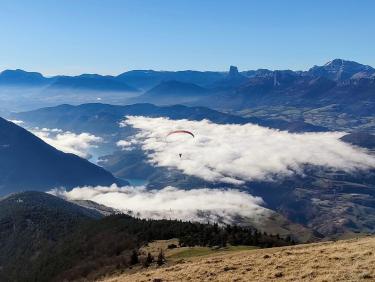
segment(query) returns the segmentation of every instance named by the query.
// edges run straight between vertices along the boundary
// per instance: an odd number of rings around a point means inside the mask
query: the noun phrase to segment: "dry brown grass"
[[[375,237],[366,237],[359,239],[354,239],[342,241],[300,245],[291,247],[287,247],[235,252],[217,254],[180,261],[164,267],[141,270],[136,273],[129,273],[103,280],[107,282],[152,281],[268,281],[375,281]]]

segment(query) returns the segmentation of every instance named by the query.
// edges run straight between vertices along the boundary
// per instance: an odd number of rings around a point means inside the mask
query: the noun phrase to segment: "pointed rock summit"
[[[235,66],[230,66],[229,72],[228,75],[230,77],[235,77],[239,75],[239,72],[237,67]]]
[[[238,68],[235,66],[230,66],[228,74],[222,79],[216,82],[212,87],[223,88],[231,88],[240,86],[243,83],[247,80],[247,77],[239,73]]]

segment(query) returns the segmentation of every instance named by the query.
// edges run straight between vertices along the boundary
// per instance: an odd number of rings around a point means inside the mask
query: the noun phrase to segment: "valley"
[[[1,43],[0,48],[0,282],[188,282],[213,281],[375,282],[375,58],[374,53],[375,1],[316,0],[312,1],[184,0],[73,0],[55,1],[0,0]]]
[[[0,123],[1,148],[0,207],[7,211],[0,220],[0,232],[5,240],[0,255],[0,279],[22,281],[31,278],[39,281],[68,280],[148,281],[155,278],[164,281],[204,280],[223,281],[234,279],[258,281],[288,281],[298,276],[300,281],[371,280],[374,274],[369,267],[372,262],[371,253],[361,265],[355,265],[350,273],[341,271],[340,267],[348,269],[350,260],[357,259],[365,248],[373,248],[371,235],[375,234],[375,137],[373,128],[374,82],[374,68],[345,60],[335,60],[304,72],[259,70],[239,72],[233,65],[228,72],[182,72],[132,71],[116,76],[85,75],[49,78],[21,71],[10,71],[0,74],[1,87],[18,86],[27,89],[33,86],[33,97],[47,101],[49,107],[9,107]],[[168,132],[188,130],[194,133],[191,139],[167,140]],[[16,264],[25,246],[22,242],[28,235],[32,240],[23,260],[31,272]],[[164,250],[166,260],[158,266],[156,262],[160,248]],[[204,240],[205,229],[212,230],[213,241]],[[243,236],[233,240],[230,227]],[[54,213],[62,216],[59,224],[53,224]],[[185,274],[185,264],[195,270],[194,274]],[[355,252],[353,257],[339,252],[350,249]],[[211,264],[213,271],[207,272],[202,265]],[[275,246],[291,245],[297,243],[296,247],[268,248]],[[10,254],[16,259],[6,262],[4,258]],[[130,222],[141,229],[129,230]],[[315,261],[317,254],[322,256],[321,264]],[[188,234],[181,231],[182,225],[190,230]],[[338,260],[327,254],[337,253]],[[327,271],[334,268],[338,271],[333,273]],[[19,230],[18,236],[11,229]]]

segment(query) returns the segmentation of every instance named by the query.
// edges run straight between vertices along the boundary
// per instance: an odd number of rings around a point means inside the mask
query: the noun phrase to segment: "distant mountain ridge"
[[[207,89],[192,83],[182,82],[174,80],[164,81],[154,87],[143,94],[137,97],[128,100],[127,103],[135,103],[139,102],[144,103],[152,103],[160,105],[169,105],[189,102],[194,101],[203,97],[211,93],[208,89]]]
[[[191,70],[181,71],[166,71],[144,70],[131,70],[133,71],[124,72],[115,78],[126,83],[142,89],[146,91],[159,84],[165,81],[178,81],[182,82],[195,84],[204,87],[213,83],[218,80],[222,79],[226,74],[225,72],[203,71],[195,71]]]
[[[158,106],[148,103],[144,103],[122,106],[97,103],[89,103],[76,106],[70,105],[62,105],[54,107],[49,107],[27,112],[16,113],[12,114],[12,118],[22,120],[31,126],[35,126],[53,128],[59,128],[65,130],[75,130],[78,132],[90,132],[94,134],[112,134],[119,130],[119,123],[127,115],[132,115],[154,117],[167,117],[171,119],[179,119],[200,120],[207,119],[213,122],[221,124],[227,124],[232,123],[239,124],[252,123],[268,127],[295,132],[308,132],[327,131],[327,128],[312,125],[302,121],[294,122],[288,122],[284,120],[272,119],[261,119],[254,117],[246,118],[221,112],[205,107],[190,107],[182,105],[162,106]]]
[[[0,73],[0,85],[10,86],[14,85],[25,86],[37,86],[44,85],[48,83],[49,79],[45,77],[40,73],[36,72],[29,72],[19,69],[15,69],[17,70],[4,70],[4,71]]]
[[[5,70],[0,73],[0,85],[44,85],[53,83],[62,78],[64,86],[69,86],[69,81],[72,80],[73,85],[83,83],[88,79],[96,80],[114,84],[114,81],[123,87],[127,86],[131,90],[139,89],[148,90],[164,81],[177,81],[195,84],[206,88],[229,78],[236,79],[240,81],[250,77],[272,75],[275,71],[280,72],[281,70],[272,71],[267,69],[247,70],[239,72],[235,66],[231,66],[228,72],[210,71],[195,71],[191,70],[179,71],[132,70],[120,74],[116,76],[93,74],[84,74],[76,76],[71,76],[61,75],[48,78],[37,72],[28,72],[20,69],[14,70]],[[321,66],[314,66],[306,71],[288,71],[300,75],[318,77],[324,77],[336,81],[341,81],[349,79],[368,78],[375,76],[375,68],[355,62],[341,59],[335,59]]]
[[[138,92],[137,88],[130,86],[123,82],[115,79],[115,77],[109,76],[104,76],[96,74],[84,74],[76,76],[64,76],[44,77],[41,73],[35,72],[29,72],[19,69],[14,70],[6,70],[0,73],[0,86],[21,87],[47,87],[42,92],[47,92],[51,90],[66,89],[93,91]]]
[[[249,73],[250,77],[238,87],[233,87],[201,99],[190,105],[208,106],[218,110],[248,116],[284,118],[290,121],[304,120],[308,122],[335,130],[367,130],[375,131],[375,127],[370,121],[375,111],[375,71],[372,67],[363,65],[353,62],[337,59],[320,67],[315,67],[305,72],[296,72],[288,70],[280,71],[269,71],[265,70]]]
[[[51,83],[46,91],[53,89],[68,89],[85,90],[102,91],[137,92],[137,89],[117,80],[110,76],[102,76],[94,74],[91,75],[85,74],[81,75],[72,77],[68,76],[59,76],[54,78],[52,83]]]
[[[310,69],[308,73],[314,76],[320,76],[325,77],[331,79],[335,81],[339,81],[349,79],[362,78],[366,77],[368,78],[375,74],[375,69],[367,65],[363,65],[353,61],[348,61],[340,59],[335,59],[322,66],[315,66]]]
[[[214,82],[210,87],[219,90],[217,89],[222,90],[229,89],[240,86],[248,80],[248,76],[245,75],[249,73],[250,72],[244,72],[243,74],[239,73],[238,68],[235,66],[230,66],[228,74],[226,76],[219,80]]]
[[[63,104],[77,104],[99,102],[119,105],[139,103],[153,103],[159,105],[183,104],[190,106],[203,106],[246,117],[269,118],[297,123],[305,122],[334,130],[369,129],[375,134],[375,125],[369,121],[375,109],[375,69],[370,66],[340,59],[335,59],[321,66],[315,66],[306,71],[276,70],[258,69],[239,72],[235,66],[231,66],[228,72],[170,71],[136,70],[123,73],[117,76],[103,76],[95,74],[85,74],[73,77],[63,76],[44,78],[39,74],[20,71],[6,71],[0,74],[0,85],[11,85],[19,87],[23,85],[38,85],[42,88],[41,93],[34,92],[32,96],[24,95],[21,102],[22,109],[10,109],[10,107],[18,107],[19,100],[17,95],[22,95],[22,91],[18,94],[7,94],[5,89],[5,109],[9,111],[23,111],[35,108],[36,101],[43,106]],[[14,72],[15,78],[7,79]]]

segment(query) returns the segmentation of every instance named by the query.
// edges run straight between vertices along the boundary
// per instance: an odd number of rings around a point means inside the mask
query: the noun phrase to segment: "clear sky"
[[[319,65],[334,58],[344,58],[375,66],[375,1],[371,0],[190,0],[6,0],[0,0],[0,70],[20,68],[31,71],[39,71],[47,75],[90,73],[115,74],[134,69],[179,70],[187,69],[204,70],[225,70],[231,65],[237,65],[241,70],[262,68],[279,69],[306,69],[315,64]]]

